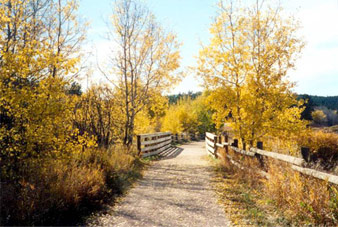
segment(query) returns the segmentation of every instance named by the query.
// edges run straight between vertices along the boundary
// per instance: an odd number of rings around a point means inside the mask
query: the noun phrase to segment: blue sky
[[[286,0],[282,2],[286,11],[295,14],[300,21],[303,27],[299,32],[304,38],[307,44],[302,56],[297,63],[295,71],[289,72],[290,80],[297,82],[296,92],[317,95],[338,95],[338,0]],[[208,31],[213,18],[216,14],[216,6],[217,0],[147,0],[146,3],[161,24],[166,28],[176,33],[179,41],[183,44],[181,48],[181,53],[182,59],[181,64],[182,70],[195,65],[197,55],[202,43],[206,45],[210,37]],[[113,0],[81,0],[80,5],[80,14],[92,24],[88,29],[88,48],[94,52],[94,59],[99,59],[99,62],[104,62],[108,54],[109,44],[104,38],[107,29],[106,22],[111,14]],[[200,81],[194,75],[190,74],[170,93],[194,91],[203,90],[199,85]],[[105,82],[104,77],[100,75],[94,63],[93,68],[93,75],[91,79],[93,83]]]

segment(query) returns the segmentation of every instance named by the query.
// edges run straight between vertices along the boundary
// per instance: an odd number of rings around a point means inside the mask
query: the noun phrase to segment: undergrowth
[[[94,210],[99,209],[101,205],[109,201],[110,203],[117,196],[123,193],[135,180],[141,176],[141,171],[146,162],[136,157],[135,150],[127,150],[121,146],[116,146],[109,149],[89,149],[70,157],[66,157],[54,159],[45,159],[25,161],[20,171],[21,175],[13,182],[2,178],[1,189],[1,225],[75,225],[81,223],[83,218]]]
[[[263,168],[269,172],[269,178],[263,177],[258,173],[261,169],[255,159],[231,154],[232,157],[245,168],[241,169],[233,165],[228,158],[224,160],[217,160],[215,164],[216,178],[216,189],[220,197],[222,203],[224,204],[232,222],[238,225],[275,226],[283,226],[287,225],[298,226],[310,225],[311,226],[336,226],[338,223],[338,191],[336,187],[324,181],[305,176],[291,169],[288,165],[281,162],[270,162]]]
[[[262,199],[260,191],[262,189],[256,185],[255,189],[252,185],[253,181],[241,178],[239,174],[234,169],[224,165],[220,160],[214,160],[214,170],[216,171],[214,188],[219,196],[220,203],[225,206],[225,211],[232,224],[236,226],[273,226],[286,225],[288,224],[287,220],[283,219],[279,213],[277,216],[270,202]]]

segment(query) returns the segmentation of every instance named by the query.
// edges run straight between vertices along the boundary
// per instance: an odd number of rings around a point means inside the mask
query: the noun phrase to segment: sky
[[[295,81],[297,85],[294,91],[301,94],[308,93],[306,94],[329,96],[338,95],[338,0],[285,0],[281,3],[286,12],[294,14],[299,20],[302,26],[299,32],[306,42],[301,58],[297,61],[295,70],[289,72],[289,76],[290,80]],[[216,14],[216,4],[219,0],[145,0],[146,4],[153,13],[164,28],[177,34],[178,40],[182,44],[181,49],[181,70],[188,72],[186,77],[179,85],[172,89],[171,93],[173,94],[191,91],[199,91],[203,90],[200,79],[187,69],[196,65],[196,59],[202,44],[207,45],[210,38],[209,29],[213,18]],[[87,49],[94,53],[90,60],[93,62],[93,75],[90,80],[82,83],[86,86],[91,83],[96,83],[105,82],[104,76],[99,72],[96,62],[104,65],[110,53],[109,48],[110,44],[105,38],[107,31],[107,22],[112,12],[113,0],[81,0],[80,3],[79,15],[90,22],[90,26],[87,29],[88,34]]]

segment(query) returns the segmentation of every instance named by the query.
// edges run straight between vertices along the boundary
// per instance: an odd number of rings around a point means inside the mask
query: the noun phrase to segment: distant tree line
[[[330,126],[337,125],[338,123],[338,96],[316,96],[304,94],[300,94],[302,95],[298,95],[298,99],[302,99],[306,101],[304,105],[305,107],[304,111],[302,113],[302,119],[309,120],[313,121],[313,124],[319,126]]]
[[[328,108],[329,109],[334,110],[338,110],[338,96],[318,96],[314,95],[300,94],[298,97],[305,100],[309,100],[309,103],[314,106],[323,106]]]
[[[167,96],[169,100],[169,104],[171,105],[172,104],[177,104],[177,102],[183,98],[187,98],[188,97],[192,100],[196,99],[198,96],[202,95],[202,92],[194,92],[190,91],[187,93],[182,93],[170,95]]]
[[[302,99],[306,101],[304,105],[305,107],[304,111],[302,112],[301,117],[303,119],[312,121],[315,120],[318,124],[322,124],[330,126],[338,123],[337,115],[338,107],[338,96],[320,96],[304,94],[298,94],[298,100]],[[188,98],[194,100],[203,94],[200,92],[194,92],[190,91],[187,93],[182,93],[170,95],[167,96],[169,101],[169,105],[176,104],[183,98]],[[322,120],[318,120],[318,113],[320,117],[320,115],[318,111],[322,111],[325,116]],[[313,120],[313,114],[316,116]],[[317,112],[314,114],[315,110]]]

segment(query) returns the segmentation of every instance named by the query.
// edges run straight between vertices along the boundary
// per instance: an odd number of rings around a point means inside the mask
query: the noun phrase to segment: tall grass
[[[104,202],[118,194],[122,193],[126,187],[132,183],[134,179],[140,176],[140,170],[142,167],[142,163],[135,155],[135,150],[127,150],[121,146],[116,146],[109,149],[89,149],[79,154],[69,157],[61,159],[49,159],[31,160],[24,165],[21,169],[22,175],[15,181],[10,181],[2,182],[1,189],[1,225],[73,225],[82,220],[75,218],[86,214],[94,208],[98,207]]]
[[[329,184],[328,182],[303,175],[300,173],[291,169],[288,165],[276,162],[270,162],[269,167],[269,178],[262,180],[263,191],[264,191],[266,197],[274,201],[275,205],[284,212],[285,216],[294,221],[294,223],[303,224],[309,224],[333,226],[338,224],[338,208],[337,210],[338,200],[337,187]]]
[[[279,161],[264,159],[264,167],[261,167],[259,163],[255,157],[244,156],[230,150],[229,154],[236,163],[240,163],[243,168],[240,168],[232,163],[229,158],[222,159],[222,170],[228,175],[233,177],[256,193],[259,193],[259,197],[267,204],[272,204],[292,225],[318,225],[333,226],[338,225],[338,190],[336,186],[332,185],[325,181],[306,176],[291,169],[290,165]],[[268,178],[259,173],[263,170],[268,172]],[[259,200],[257,203],[261,203]]]
[[[325,170],[332,171],[338,172],[338,134],[325,132],[321,130],[316,130],[299,137],[298,142],[300,146],[304,146],[310,148],[310,160],[313,166],[316,166],[317,168],[321,168]]]

